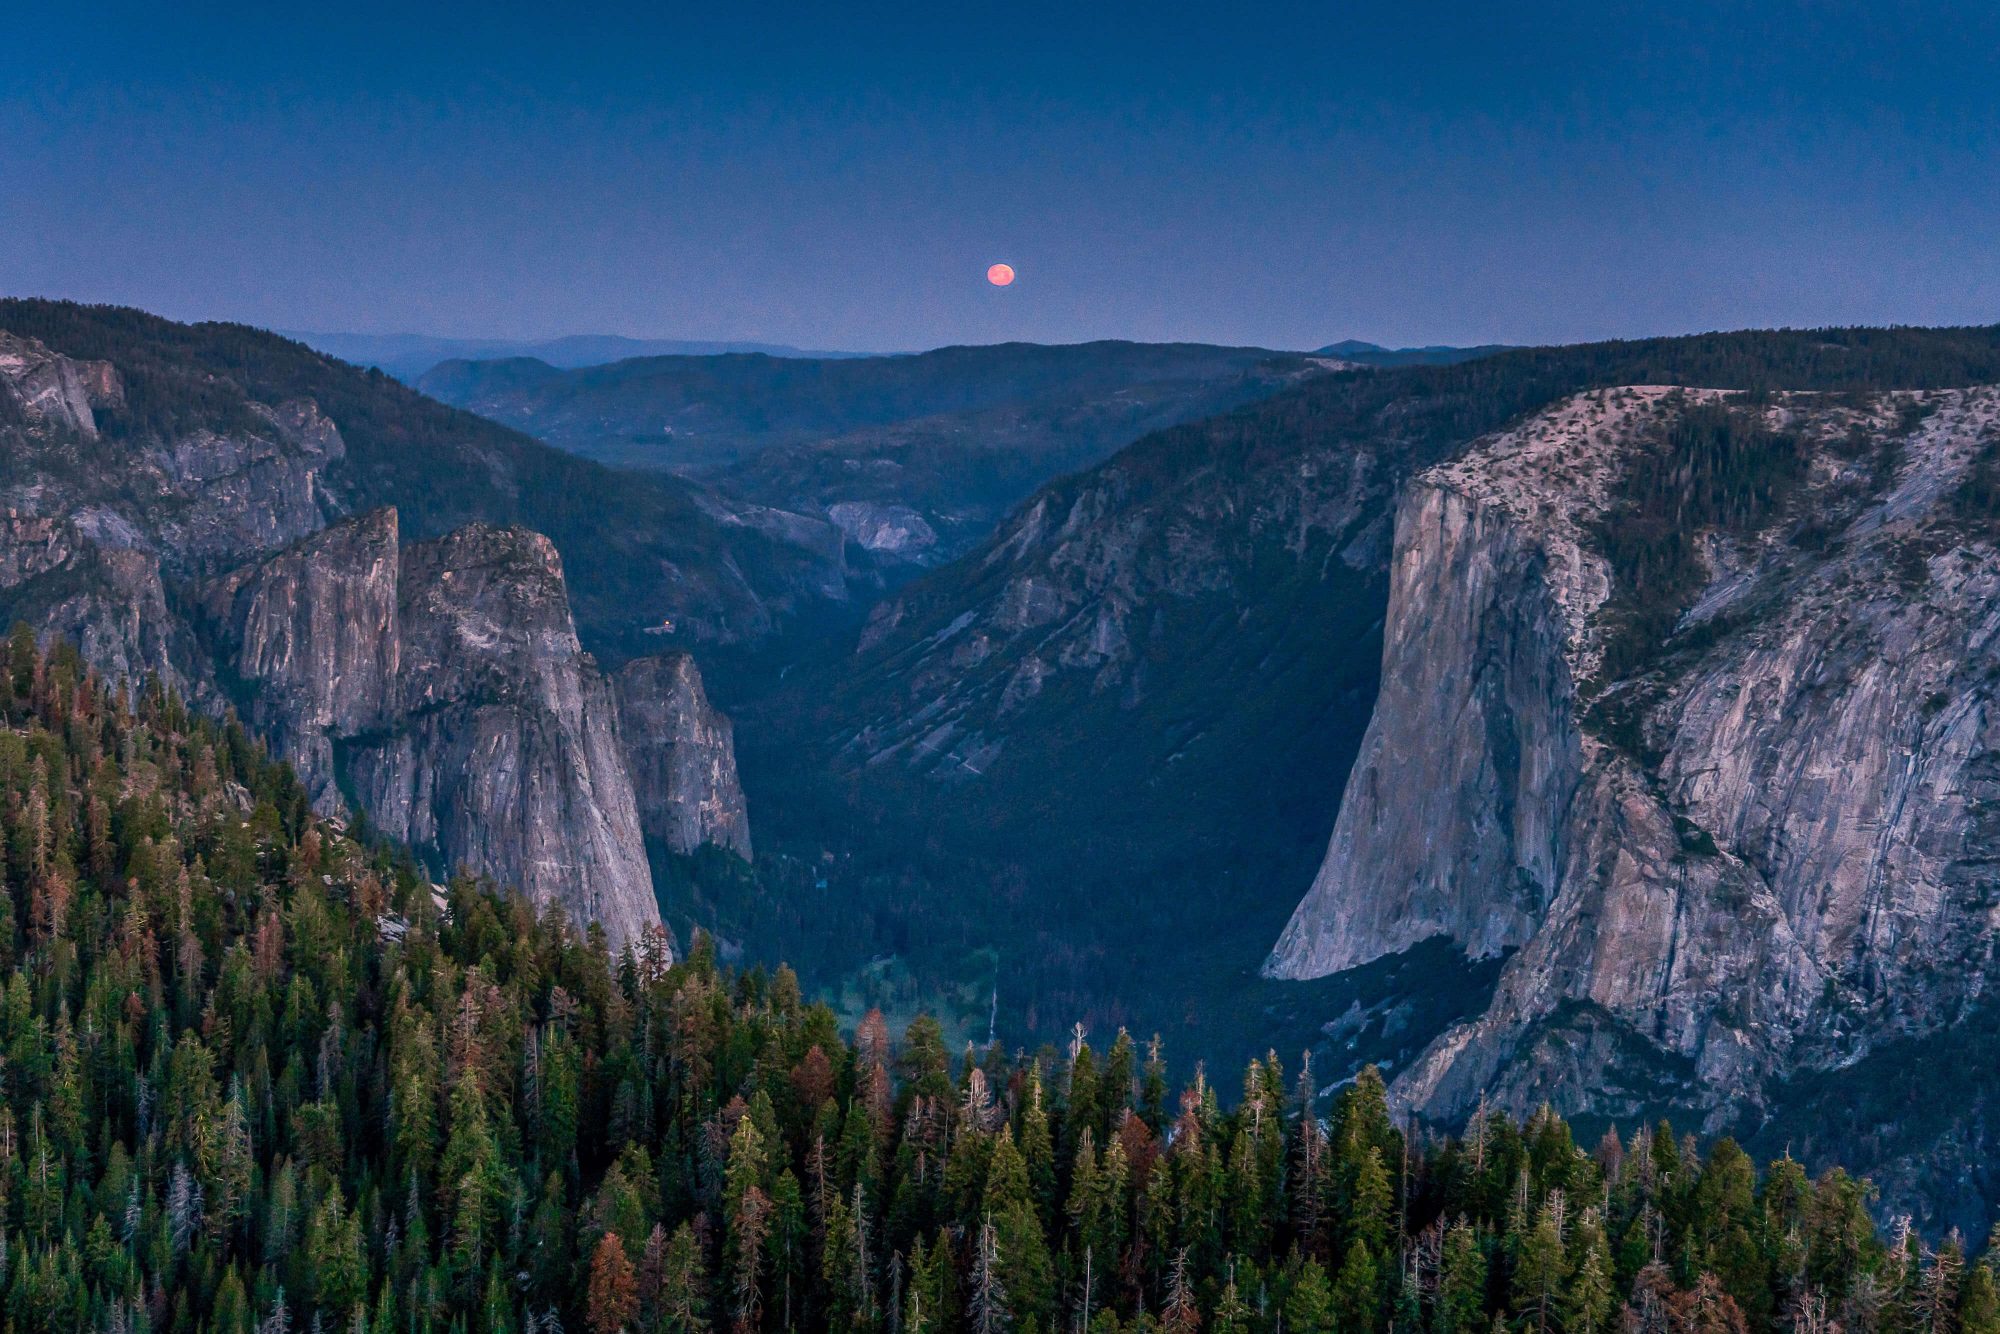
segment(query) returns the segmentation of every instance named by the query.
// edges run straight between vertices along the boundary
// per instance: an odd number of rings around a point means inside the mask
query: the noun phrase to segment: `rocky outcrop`
[[[867,552],[915,561],[938,543],[937,533],[921,514],[906,506],[842,500],[827,507],[827,515],[848,539]]]
[[[326,470],[345,455],[344,441],[330,420],[310,400],[291,400],[277,406],[250,405],[259,429],[225,434],[204,430],[179,438],[169,447],[147,452],[145,470],[154,489],[144,515],[181,562],[199,570],[227,567],[250,553],[272,550],[315,533],[343,507],[326,489]]]
[[[96,544],[70,519],[15,514],[0,518],[0,600],[10,621],[26,622],[44,639],[58,637],[77,642],[87,660],[110,680],[136,683],[154,676],[194,698],[209,691],[209,675],[183,625],[170,612],[158,557],[146,550]]]
[[[525,530],[469,527],[436,542],[401,547],[395,510],[383,510],[339,523],[211,586],[204,603],[252,721],[297,768],[317,807],[330,813],[358,803],[384,831],[427,854],[441,871],[463,866],[604,925],[613,943],[632,939],[659,921],[609,686],[576,639],[558,559],[547,539]]]
[[[614,678],[621,735],[630,770],[640,824],[647,837],[657,839],[677,853],[692,853],[706,843],[722,847],[748,860],[752,854],[747,811],[737,772],[731,721],[709,703],[699,671],[690,655],[678,653],[631,660]]]
[[[0,331],[0,423],[9,418],[46,429],[50,428],[88,438],[96,438],[97,430],[94,408],[123,404],[123,387],[114,368],[107,362],[75,360],[55,354],[40,342]]]
[[[1939,1032],[1969,1014],[1991,981],[2000,901],[1991,868],[2000,856],[2000,709],[2000,557],[1991,520],[1966,511],[1969,470],[2000,450],[2000,390],[1881,395],[1861,402],[1796,394],[1758,403],[1642,387],[1581,395],[1415,479],[1399,507],[1382,691],[1323,865],[1266,966],[1279,977],[1319,977],[1443,935],[1474,956],[1513,951],[1487,1013],[1442,1035],[1394,1085],[1402,1104],[1437,1119],[1459,1119],[1484,1095],[1524,1112],[1547,1097],[1567,1112],[1627,1117],[1679,1105],[1716,1129],[1761,1117],[1786,1076],[1844,1067],[1889,1042]],[[1615,531],[1649,502],[1703,515],[1702,493],[1722,497],[1728,517],[1700,528],[1693,579],[1655,590]],[[1732,413],[1761,431],[1798,477],[1781,486],[1751,453],[1717,464],[1673,428],[1697,411]],[[1639,595],[1672,596],[1665,638],[1631,649]],[[1651,471],[1685,490],[1639,496],[1632,481],[1678,439],[1692,461]]]
[[[342,767],[354,798],[381,828],[400,839],[518,886],[537,902],[561,902],[582,920],[601,922],[613,944],[633,939],[660,922],[630,783],[618,742],[616,712],[608,684],[576,640],[557,554],[546,538],[528,531],[474,526],[403,551],[398,586],[399,664],[387,707],[375,727],[338,743]]]

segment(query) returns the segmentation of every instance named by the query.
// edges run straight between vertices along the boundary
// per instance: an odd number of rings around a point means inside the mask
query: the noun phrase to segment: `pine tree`
[[[1955,1229],[1934,1252],[1918,1283],[1914,1311],[1916,1329],[1922,1334],[1957,1334],[1959,1318],[1960,1289],[1964,1266],[1962,1243]]]
[[[1485,1254],[1471,1225],[1462,1219],[1447,1230],[1443,1238],[1441,1268],[1435,1322],[1436,1334],[1482,1334],[1486,1323],[1485,1309],[1488,1268]]]
[[[1513,1309],[1536,1334],[1548,1334],[1557,1319],[1557,1310],[1567,1276],[1567,1266],[1559,1224],[1558,1195],[1544,1205],[1532,1228],[1523,1239],[1514,1272],[1512,1288]]]
[[[705,1274],[692,1225],[683,1221],[675,1230],[667,1245],[659,1302],[663,1328],[670,1334],[696,1334],[709,1328]]]
[[[769,1199],[760,1187],[750,1184],[735,1202],[730,1223],[731,1277],[730,1309],[733,1328],[741,1334],[750,1334],[757,1329],[764,1310],[764,1291],[763,1274],[771,1207]]]
[[[1003,1129],[995,1142],[982,1201],[986,1226],[993,1228],[1000,1254],[1001,1274],[1012,1314],[1019,1319],[1042,1318],[1052,1310],[1054,1294],[1052,1266],[1031,1193],[1026,1168],[1009,1131]]]
[[[1379,1149],[1371,1146],[1361,1153],[1353,1171],[1349,1231],[1352,1239],[1366,1244],[1373,1253],[1382,1253],[1387,1250],[1395,1223],[1393,1190]]]
[[[998,1334],[1010,1327],[1012,1316],[1002,1270],[1003,1259],[997,1232],[990,1220],[981,1224],[977,1237],[971,1288],[969,1315],[973,1334]]]
[[[1216,1307],[1212,1328],[1213,1334],[1247,1334],[1251,1327],[1252,1311],[1239,1290],[1235,1263],[1233,1259],[1228,1267],[1226,1281]]]
[[[638,1298],[636,1276],[621,1239],[614,1233],[606,1233],[600,1240],[592,1256],[587,1298],[587,1320],[593,1334],[615,1334],[626,1329],[638,1314]]]
[[[1605,1334],[1609,1330],[1614,1302],[1613,1278],[1608,1248],[1595,1212],[1591,1209],[1579,1222],[1574,1245],[1576,1258],[1559,1306],[1560,1323],[1564,1334]]]
[[[1374,1334],[1382,1328],[1381,1310],[1382,1283],[1379,1269],[1367,1242],[1358,1236],[1349,1247],[1334,1287],[1334,1306],[1341,1328],[1361,1334]]]
[[[1161,1328],[1164,1334],[1194,1334],[1199,1330],[1201,1322],[1189,1273],[1187,1248],[1183,1248],[1174,1258],[1161,1314]]]
[[[1991,1264],[1984,1260],[1966,1269],[1957,1316],[1962,1334],[2000,1334],[2000,1285],[1996,1285]]]
[[[1021,1113],[1019,1142],[1032,1198],[1040,1221],[1045,1231],[1055,1225],[1057,1210],[1057,1174],[1055,1156],[1048,1115],[1043,1105],[1043,1089],[1038,1068],[1030,1071],[1025,1104]]]
[[[778,1174],[772,1197],[771,1224],[766,1244],[775,1308],[786,1329],[793,1325],[795,1313],[810,1286],[806,1262],[810,1234],[802,1188],[791,1168],[786,1166]]]
[[[451,1271],[461,1290],[482,1278],[493,1242],[504,1192],[499,1177],[498,1150],[493,1138],[475,1069],[469,1067],[462,1072],[451,1099],[451,1134],[440,1167],[441,1198],[451,1220],[449,1235]]]
[[[1336,1327],[1336,1305],[1334,1293],[1325,1271],[1317,1262],[1307,1259],[1301,1263],[1283,1302],[1284,1326],[1294,1334],[1332,1334]]]

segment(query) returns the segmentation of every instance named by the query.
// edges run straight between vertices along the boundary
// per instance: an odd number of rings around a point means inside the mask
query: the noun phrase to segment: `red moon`
[[[1015,280],[1015,273],[1011,266],[1003,263],[997,263],[988,268],[986,276],[990,284],[1004,288]]]

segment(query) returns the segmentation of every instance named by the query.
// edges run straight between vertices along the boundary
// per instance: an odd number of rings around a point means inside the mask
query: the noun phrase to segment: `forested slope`
[[[1464,1141],[1405,1139],[1371,1070],[1329,1100],[1272,1056],[1252,1061],[1227,1102],[1199,1070],[1172,1095],[1163,1054],[1118,1034],[1099,1055],[1077,1035],[1067,1054],[949,1053],[927,1020],[893,1042],[876,1016],[847,1038],[786,971],[724,975],[701,946],[670,968],[643,945],[614,960],[562,918],[466,882],[438,892],[389,847],[368,849],[311,815],[300,786],[235,727],[210,724],[156,689],[128,702],[88,676],[67,648],[46,660],[17,632],[0,667],[0,803],[6,894],[0,897],[0,1326],[13,1331],[548,1330],[1174,1330],[1475,1334],[1499,1324],[1544,1332],[1793,1329],[1992,1334],[2000,1325],[1991,1272],[1965,1263],[1959,1242],[1875,1233],[1865,1184],[1782,1159],[1762,1174],[1727,1140],[1701,1151],[1662,1126],[1582,1152],[1557,1118],[1477,1118]]]

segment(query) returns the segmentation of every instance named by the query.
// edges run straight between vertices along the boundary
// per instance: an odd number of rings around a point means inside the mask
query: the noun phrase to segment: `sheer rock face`
[[[334,525],[254,566],[227,575],[208,591],[206,611],[232,654],[234,675],[254,688],[248,706],[250,720],[295,767],[318,809],[328,813],[342,809],[334,761],[333,740],[376,728],[391,710],[401,657],[398,593],[400,562],[397,512],[382,510]]]
[[[411,842],[444,868],[463,866],[603,925],[615,946],[660,923],[629,768],[620,738],[620,697],[579,644],[557,554],[546,538],[524,529],[466,528],[434,542],[404,547],[393,508],[346,518],[324,472],[346,452],[339,430],[309,400],[250,405],[241,427],[126,439],[102,434],[96,412],[123,406],[123,389],[111,365],[62,358],[35,342],[0,333],[0,607],[47,638],[71,638],[99,671],[132,684],[155,674],[207,709],[232,705],[297,768],[317,809],[331,814],[358,803],[386,831]],[[648,819],[674,847],[716,840],[748,856],[749,843],[727,721],[708,707],[691,661],[665,670],[629,672],[622,703],[646,725],[639,759],[648,777]]]
[[[252,410],[263,428],[255,433],[220,435],[205,430],[180,439],[149,461],[155,490],[148,507],[157,510],[163,538],[171,544],[181,562],[206,570],[225,568],[247,555],[295,542],[319,530],[341,507],[325,490],[325,470],[345,454],[339,431],[309,400],[293,400],[276,407],[254,404]]]
[[[69,517],[47,517],[13,512],[0,517],[0,601],[8,621],[27,622],[43,640],[62,638],[77,642],[86,659],[109,679],[135,683],[154,675],[194,699],[214,699],[211,675],[184,624],[170,611],[159,555],[145,548],[99,545]]]
[[[1554,892],[1561,867],[1563,830],[1553,814],[1566,808],[1578,768],[1579,732],[1566,702],[1571,693],[1541,554],[1500,516],[1443,487],[1419,483],[1402,504],[1393,563],[1394,574],[1378,704],[1342,803],[1327,860],[1273,952],[1265,972],[1275,977],[1310,978],[1344,970],[1442,934],[1460,942],[1472,957],[1491,957],[1528,940]]]
[[[752,854],[746,804],[738,778],[731,720],[711,706],[692,657],[676,653],[631,660],[615,677],[621,735],[630,766],[640,822],[645,834],[679,853],[691,853],[704,844],[715,844],[748,859]]]
[[[386,832],[418,848],[443,868],[462,866],[520,888],[538,902],[560,902],[583,921],[601,921],[615,945],[660,922],[607,682],[577,642],[557,555],[546,539],[527,530],[468,527],[435,542],[402,548],[393,509],[341,522],[213,585],[206,602],[237,677],[248,686],[250,718],[297,767],[317,807],[331,813],[354,801]]]
[[[609,685],[577,641],[556,552],[547,539],[530,531],[473,526],[403,551],[398,590],[400,669],[379,726],[342,743],[343,762],[357,800],[390,834],[519,886],[537,902],[559,901],[581,919],[601,922],[615,945],[660,924]]]
[[[1546,1098],[1566,1112],[1628,1117],[1671,1103],[1696,1111],[1713,1130],[1760,1112],[1785,1073],[1842,1068],[1895,1038],[1932,1034],[1961,1018],[1988,987],[2000,899],[1992,868],[2000,852],[2000,561],[1991,522],[1964,517],[1954,499],[1976,458],[2000,450],[2000,390],[1885,395],[1865,405],[1795,394],[1751,410],[1804,440],[1808,470],[1792,495],[1748,526],[1702,534],[1704,575],[1669,640],[1623,679],[1603,680],[1618,585],[1600,524],[1661,425],[1704,395],[1638,388],[1582,395],[1414,480],[1399,508],[1382,691],[1322,869],[1266,967],[1281,977],[1319,977],[1442,934],[1477,956],[1514,950],[1488,1012],[1440,1037],[1394,1085],[1403,1105],[1442,1120],[1463,1118],[1483,1094],[1523,1113]]]

